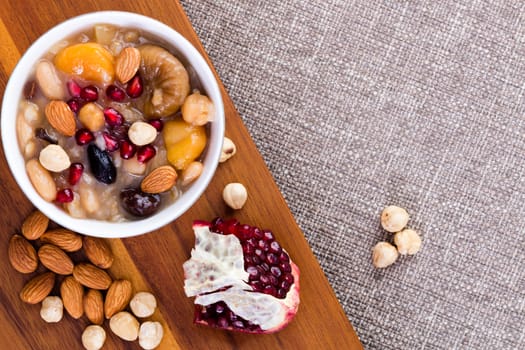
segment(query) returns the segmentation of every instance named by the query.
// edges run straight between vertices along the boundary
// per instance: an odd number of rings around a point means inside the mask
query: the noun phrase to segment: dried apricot
[[[54,61],[55,66],[60,70],[66,73],[76,75],[86,80],[104,83],[111,83],[114,79],[114,59],[112,55],[109,51],[99,44],[90,42],[91,43],[82,43],[69,46],[63,49],[55,56]]]
[[[182,120],[178,119],[176,120],[168,121],[165,125],[163,131],[163,136],[167,151],[167,160],[178,170],[183,170],[193,161],[198,158],[206,146],[207,138],[205,127],[192,125],[185,122]]]

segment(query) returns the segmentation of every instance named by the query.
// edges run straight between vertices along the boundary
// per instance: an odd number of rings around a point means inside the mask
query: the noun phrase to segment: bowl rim
[[[34,206],[53,221],[59,225],[85,235],[108,238],[122,238],[135,236],[151,232],[168,224],[183,215],[199,198],[204,192],[212,178],[218,165],[224,136],[225,122],[223,101],[218,82],[210,67],[204,58],[194,46],[176,30],[158,20],[137,13],[122,11],[95,11],[70,18],[51,28],[39,37],[22,55],[11,74],[5,89],[2,104],[0,123],[3,150],[11,173],[21,190]],[[147,28],[142,30],[175,48],[180,56],[187,61],[197,75],[201,84],[215,106],[215,117],[211,124],[211,132],[204,161],[203,173],[175,202],[165,207],[150,217],[131,221],[115,222],[92,219],[74,218],[54,204],[46,201],[36,192],[25,170],[25,160],[19,148],[16,133],[16,119],[23,89],[27,76],[27,71],[32,69],[34,65],[54,44],[74,34],[100,23],[106,23],[124,27]]]

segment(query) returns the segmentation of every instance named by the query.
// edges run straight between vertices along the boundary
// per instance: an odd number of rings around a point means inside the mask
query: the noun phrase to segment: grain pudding
[[[18,143],[25,160],[27,174],[34,188],[42,198],[61,207],[73,217],[113,221],[126,221],[150,216],[161,208],[174,202],[203,171],[202,156],[208,144],[210,123],[214,115],[214,104],[206,95],[191,68],[164,44],[134,28],[127,28],[104,24],[99,24],[56,44],[38,61],[30,78],[26,83],[16,122]]]

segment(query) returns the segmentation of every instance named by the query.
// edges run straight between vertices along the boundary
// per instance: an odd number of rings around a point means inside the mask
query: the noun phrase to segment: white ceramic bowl
[[[5,89],[1,114],[1,132],[3,146],[9,167],[15,179],[24,193],[35,206],[52,220],[62,226],[83,234],[94,236],[119,238],[137,235],[153,231],[175,220],[190,208],[206,189],[215,172],[220,155],[224,133],[224,114],[223,103],[216,79],[205,60],[186,39],[172,28],[154,19],[134,13],[115,11],[105,11],[85,14],[65,21],[54,27],[37,39],[21,58],[14,70]],[[74,34],[90,28],[99,23],[106,23],[124,27],[138,28],[165,43],[175,50],[176,55],[191,66],[197,75],[205,92],[213,102],[216,108],[216,114],[210,128],[210,135],[204,158],[204,169],[202,175],[174,202],[148,218],[124,222],[110,222],[91,219],[80,219],[72,217],[59,207],[42,199],[32,185],[25,170],[25,161],[19,148],[16,133],[16,120],[18,104],[22,97],[24,85],[38,60],[57,42]]]

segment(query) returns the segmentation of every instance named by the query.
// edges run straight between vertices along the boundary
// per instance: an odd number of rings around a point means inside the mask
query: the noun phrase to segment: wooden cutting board
[[[166,333],[159,349],[322,349],[362,349],[361,345],[301,231],[296,224],[286,204],[225,90],[221,84],[227,121],[226,134],[238,145],[238,154],[227,162],[220,165],[215,176],[205,194],[183,217],[155,232],[138,237],[110,241],[117,260],[109,272],[116,278],[129,278],[133,283],[135,290],[149,290],[158,297],[159,307],[152,319],[162,321]],[[191,224],[195,218],[210,220],[216,216],[237,217],[240,221],[273,230],[277,238],[288,251],[301,270],[301,302],[298,314],[292,323],[279,333],[268,335],[253,335],[227,332],[193,325],[193,302],[184,296],[182,264],[189,256],[194,240]],[[2,150],[0,156],[0,198],[2,237],[0,241],[0,319],[0,348],[5,349],[82,349],[80,338],[83,330],[88,324],[86,316],[76,321],[67,315],[57,324],[47,324],[39,316],[40,306],[24,304],[19,300],[18,293],[24,284],[32,276],[19,274],[10,266],[7,256],[8,239],[15,233],[19,232],[22,221],[34,208],[18,188],[7,167],[4,154],[13,150]],[[19,58],[34,40],[54,25],[68,18],[84,13],[99,10],[122,10],[140,13],[157,19],[173,27],[188,39],[207,57],[200,42],[180,4],[175,1],[149,0],[121,1],[69,1],[3,0],[0,18],[0,88],[3,94],[9,76]],[[229,182],[243,182],[248,189],[249,200],[243,209],[235,212],[226,209],[221,197],[222,188]],[[112,335],[107,320],[104,325],[108,335],[104,349],[140,349],[138,342],[126,342]]]

